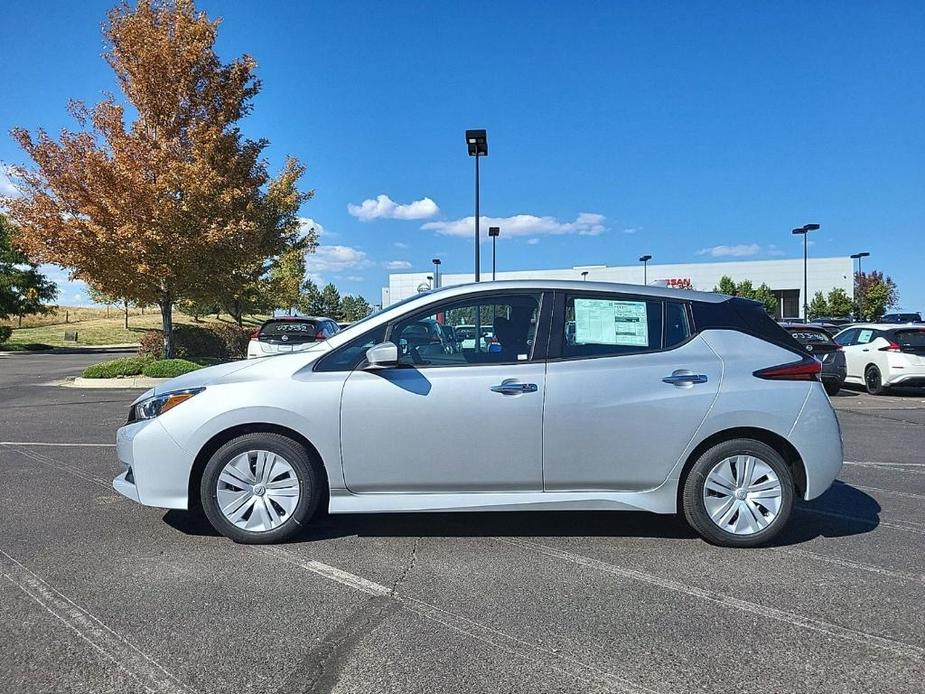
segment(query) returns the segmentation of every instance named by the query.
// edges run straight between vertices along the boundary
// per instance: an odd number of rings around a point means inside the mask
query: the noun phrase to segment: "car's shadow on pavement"
[[[310,542],[351,536],[368,537],[583,537],[698,539],[680,516],[635,512],[588,511],[549,511],[489,512],[463,513],[318,514],[301,533],[290,539],[290,543]],[[879,525],[880,506],[874,498],[848,484],[837,482],[821,497],[811,502],[796,502],[790,523],[773,542],[773,547],[797,544],[819,537],[839,537],[865,534]],[[184,534],[203,536],[219,536],[201,512],[168,511],[163,518],[166,523]]]

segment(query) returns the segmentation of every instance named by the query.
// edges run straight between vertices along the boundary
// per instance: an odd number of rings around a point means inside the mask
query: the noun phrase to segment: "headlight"
[[[201,387],[170,392],[151,397],[136,404],[131,408],[128,423],[155,418],[189,399],[205,389]]]

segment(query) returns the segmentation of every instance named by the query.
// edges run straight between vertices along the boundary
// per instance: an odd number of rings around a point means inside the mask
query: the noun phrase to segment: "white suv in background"
[[[925,325],[858,324],[839,332],[834,339],[843,349],[847,367],[846,383],[864,385],[869,393],[875,395],[883,394],[891,386],[925,386]]]

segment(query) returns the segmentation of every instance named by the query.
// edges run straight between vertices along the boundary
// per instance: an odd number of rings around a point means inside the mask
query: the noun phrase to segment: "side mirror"
[[[375,345],[367,350],[366,357],[368,364],[367,368],[376,369],[393,367],[398,364],[398,349],[397,345],[391,342],[384,342]]]

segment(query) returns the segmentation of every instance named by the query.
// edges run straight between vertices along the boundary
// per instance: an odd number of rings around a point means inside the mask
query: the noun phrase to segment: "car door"
[[[858,381],[863,382],[865,368],[870,362],[870,343],[874,338],[876,331],[871,328],[854,328],[839,336],[839,343],[842,344],[846,360],[847,377]]]
[[[399,365],[393,368],[371,370],[360,367],[351,372],[345,383],[341,401],[341,431],[343,470],[347,488],[354,492],[419,492],[538,491],[542,489],[542,428],[545,375],[546,316],[550,310],[539,293],[514,292],[482,293],[461,299],[445,300],[389,324],[387,339],[399,346]],[[444,341],[434,337],[434,324],[454,326],[470,323],[493,325],[497,341],[490,349],[476,341],[461,350],[448,349]]]
[[[560,293],[550,342],[544,424],[544,477],[546,490],[640,490],[654,488],[663,482],[703,421],[717,395],[722,375],[722,362],[702,339],[693,335],[689,309],[683,302],[601,293]]]

